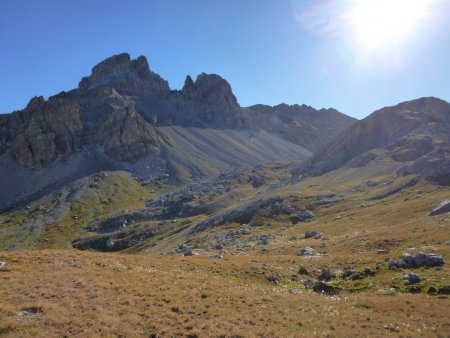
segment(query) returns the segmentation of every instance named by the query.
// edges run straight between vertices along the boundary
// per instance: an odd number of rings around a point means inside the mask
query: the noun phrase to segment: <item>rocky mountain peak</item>
[[[78,90],[81,95],[85,95],[89,91],[99,88],[110,87],[114,88],[120,94],[133,96],[142,95],[145,93],[166,94],[171,91],[167,82],[158,75],[151,71],[147,59],[143,56],[139,56],[136,60],[131,60],[130,56],[127,52],[107,58],[92,68],[91,75],[82,79],[79,84]]]
[[[195,93],[195,86],[194,82],[191,77],[190,75],[187,75],[185,80],[184,85],[182,89],[182,93],[183,93],[186,95],[191,95],[194,91]]]

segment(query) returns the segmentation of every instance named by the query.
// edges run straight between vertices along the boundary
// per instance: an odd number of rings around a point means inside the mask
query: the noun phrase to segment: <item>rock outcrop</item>
[[[429,216],[433,216],[438,215],[445,213],[450,212],[450,200],[445,200],[435,209],[431,212],[430,212]]]
[[[385,149],[394,161],[400,162],[415,161],[412,165],[406,164],[407,168],[401,171],[401,174],[420,173],[429,178],[441,179],[448,177],[450,156],[448,149],[450,142],[450,103],[433,97],[428,97],[402,103],[396,106],[384,108],[375,112],[364,119],[356,123],[326,147],[314,155],[300,171],[307,174],[318,175],[340,168],[360,156],[366,155],[375,149]],[[365,165],[368,163],[363,163],[358,166]],[[369,161],[374,159],[372,153],[372,157]]]

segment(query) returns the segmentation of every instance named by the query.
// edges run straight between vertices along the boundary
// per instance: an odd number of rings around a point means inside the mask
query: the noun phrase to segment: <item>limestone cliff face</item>
[[[76,89],[61,93],[46,100],[41,97],[33,98],[25,109],[0,117],[0,155],[7,152],[24,167],[47,166],[61,156],[70,156],[87,147],[94,147],[114,160],[122,162],[135,162],[160,149],[162,138],[157,130],[164,127],[190,127],[223,130],[227,129],[257,131],[263,130],[278,138],[302,147],[300,153],[313,151],[326,142],[336,133],[341,131],[353,123],[353,119],[332,110],[318,111],[312,108],[282,105],[267,110],[261,105],[248,109],[240,107],[229,83],[218,75],[201,73],[194,82],[188,75],[182,90],[171,90],[167,82],[151,70],[147,60],[143,55],[132,61],[129,54],[123,53],[106,59],[93,67],[90,75],[83,78]],[[260,154],[264,158],[273,158],[272,154]]]
[[[143,55],[132,61],[129,54],[124,53],[106,59],[93,67],[91,75],[82,79],[79,84],[78,90],[81,95],[87,95],[89,91],[104,87],[113,87],[119,94],[124,95],[138,96],[146,94],[168,94],[170,90],[168,83],[159,76],[151,71],[147,60]]]
[[[235,128],[245,126],[245,118],[229,83],[218,75],[201,73],[194,83],[189,76],[186,79],[185,84],[181,92],[185,100],[193,102],[197,107],[197,116],[200,120],[209,124],[220,124],[227,128]]]
[[[126,107],[115,108],[106,121],[101,126],[94,138],[94,143],[100,146],[108,156],[116,160],[134,162],[157,149],[158,143],[158,138],[155,130],[151,124],[146,121],[136,112],[132,106],[124,106]]]
[[[4,119],[1,123],[0,133],[4,151],[10,147],[12,156],[24,166],[29,167],[36,165],[43,166],[50,164],[58,155],[66,155],[71,154],[79,150],[81,145],[81,139],[83,128],[80,117],[78,104],[60,99],[55,99],[50,101],[46,101],[41,97],[34,97],[23,111],[12,114],[9,119]]]

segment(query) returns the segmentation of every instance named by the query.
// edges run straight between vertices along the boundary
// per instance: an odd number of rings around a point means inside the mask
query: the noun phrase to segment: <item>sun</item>
[[[352,17],[356,31],[361,43],[365,46],[371,48],[377,47],[395,42],[400,42],[413,32],[414,29],[423,17],[425,16],[426,10],[431,0],[355,0],[353,8]]]

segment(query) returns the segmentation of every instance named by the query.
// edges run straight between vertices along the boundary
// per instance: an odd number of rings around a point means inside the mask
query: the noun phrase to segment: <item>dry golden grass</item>
[[[264,257],[250,257],[228,256],[221,260],[199,257],[185,258],[177,256],[154,257],[69,251],[46,250],[0,254],[0,259],[9,262],[9,270],[0,273],[0,334],[7,337],[23,336],[32,337],[70,336],[87,337],[103,336],[108,337],[178,337],[298,337],[329,336],[374,337],[378,336],[409,337],[447,337],[450,329],[448,300],[424,295],[399,295],[395,296],[345,293],[334,297],[324,296],[301,290],[292,294],[285,288],[267,282],[265,276],[278,267],[282,270],[289,266],[295,267],[298,262],[294,258],[269,260]],[[20,315],[21,308],[38,307],[38,314]]]

